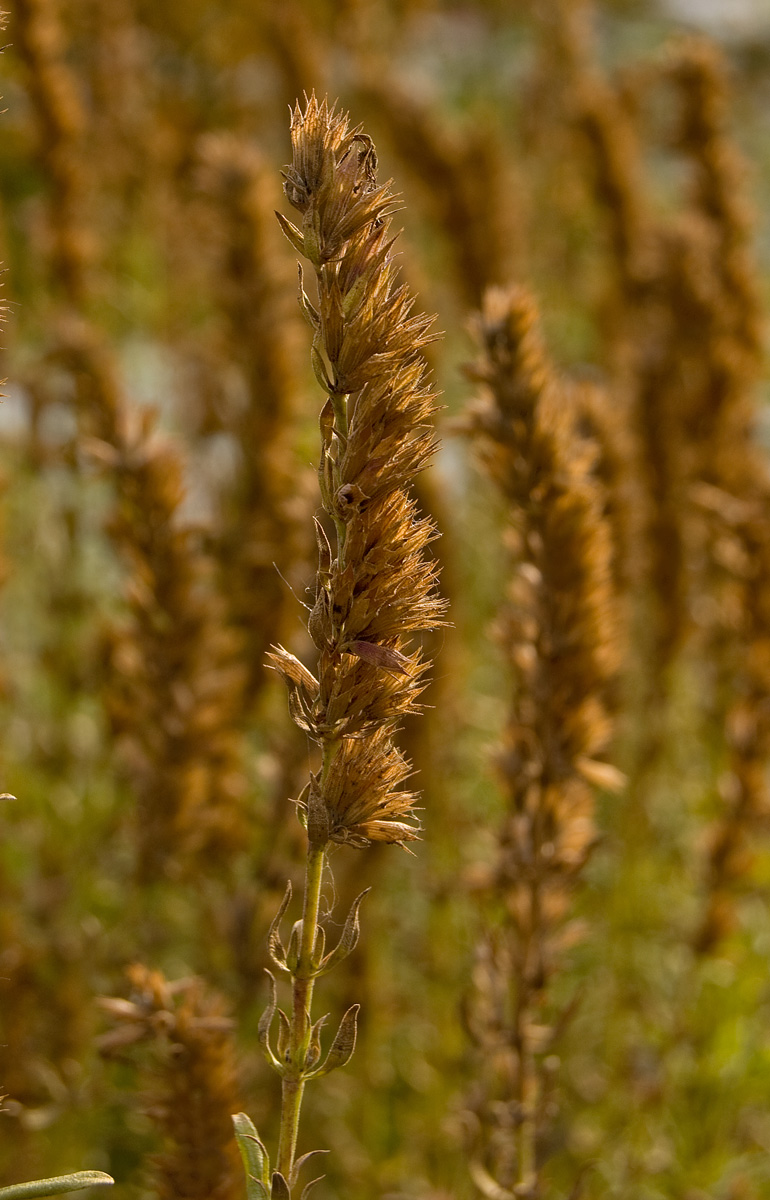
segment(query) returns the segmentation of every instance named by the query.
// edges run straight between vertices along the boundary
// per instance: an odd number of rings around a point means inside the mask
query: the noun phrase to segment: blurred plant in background
[[[318,1191],[328,1197],[446,1200],[483,1196],[753,1199],[770,1189],[770,517],[765,409],[770,160],[762,122],[770,102],[770,24],[763,4],[704,0],[21,0],[13,7],[4,55],[0,258],[6,264],[5,397],[0,405],[0,1185],[61,1174],[81,1165],[115,1176],[117,1196],[245,1194],[229,1115],[243,1108],[268,1144],[278,1143],[276,1083],[260,1051],[268,930],[289,879],[300,886],[306,839],[290,796],[318,819],[315,757],[265,653],[272,645],[296,695],[329,657],[316,618],[332,586],[325,538],[346,527],[337,501],[342,490],[358,512],[379,470],[380,416],[371,416],[371,444],[351,450],[343,416],[324,409],[327,469],[317,490],[318,375],[356,374],[340,348],[338,278],[346,320],[357,311],[355,269],[336,265],[325,273],[308,223],[301,247],[321,274],[305,282],[304,312],[315,327],[314,372],[296,299],[297,257],[274,217],[289,150],[287,107],[314,93],[361,122],[378,147],[379,178],[395,180],[404,228],[400,268],[422,310],[438,313],[442,340],[424,347],[447,410],[438,418],[442,447],[414,487],[425,530],[436,525],[429,570],[442,567],[452,626],[419,635],[433,674],[421,716],[395,700],[409,651],[398,639],[352,638],[353,673],[383,676],[388,759],[397,776],[408,758],[424,826],[413,857],[376,845],[366,833],[327,838],[318,921],[331,945],[357,896],[375,880],[357,948],[324,980],[324,1003],[332,1013],[360,1004],[356,1055],[304,1097],[302,1138],[330,1151]],[[492,390],[480,408],[463,366],[475,351],[469,325],[483,332],[483,357],[470,372]],[[394,584],[413,602],[415,556],[393,557]],[[323,809],[348,828],[341,782]],[[549,362],[531,333],[536,296]],[[321,517],[316,573],[312,516]]]

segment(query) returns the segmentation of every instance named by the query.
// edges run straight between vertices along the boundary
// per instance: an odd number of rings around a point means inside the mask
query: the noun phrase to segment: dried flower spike
[[[430,318],[412,313],[414,301],[396,274],[388,222],[397,205],[390,186],[376,183],[377,156],[371,139],[337,110],[313,96],[292,115],[293,161],[284,174],[286,197],[302,217],[298,226],[279,215],[282,230],[315,269],[317,301],[308,297],[300,268],[300,303],[313,332],[311,363],[326,396],[319,419],[322,444],[319,479],[323,515],[315,524],[319,558],[314,604],[307,628],[319,653],[316,675],[281,646],[274,647],[269,660],[287,682],[293,719],[320,746],[322,762],[305,787],[299,806],[309,835],[303,916],[284,951],[276,919],[270,937],[275,964],[293,976],[292,1014],[281,1012],[276,1054],[269,1039],[277,1004],[275,991],[260,1026],[264,1052],[282,1078],[281,1132],[276,1170],[264,1163],[264,1180],[271,1179],[272,1195],[289,1195],[295,1184],[297,1127],[305,1080],[345,1064],[355,1046],[357,1004],[345,1013],[325,1058],[321,1058],[320,1022],[311,1023],[310,1010],[314,980],[352,950],[358,933],[358,897],[337,948],[324,958],[318,920],[321,882],[327,847],[333,842],[362,846],[375,842],[402,844],[417,837],[412,793],[401,788],[411,769],[393,741],[397,723],[404,714],[416,711],[426,666],[411,638],[442,623],[445,604],[435,595],[437,566],[425,553],[436,531],[419,513],[407,489],[436,449],[431,425],[435,396],[427,380],[423,351],[431,339]]]
[[[318,523],[319,567],[309,630],[319,651],[318,680],[298,677],[296,661],[278,646],[270,659],[290,685],[299,722],[324,749],[324,769],[310,788],[328,817],[322,840],[401,842],[415,835],[407,817],[412,797],[396,790],[409,770],[391,741],[395,721],[415,708],[425,670],[418,653],[409,654],[409,637],[439,624],[445,607],[434,593],[436,566],[424,553],[435,532],[430,522],[420,518],[406,488],[432,455],[435,443],[429,424],[435,397],[427,382],[422,351],[431,339],[429,317],[412,315],[413,299],[396,277],[388,219],[396,204],[389,186],[376,184],[376,155],[371,140],[337,111],[311,97],[304,111],[296,108],[291,125],[295,159],[284,175],[286,196],[302,215],[301,228],[280,219],[288,236],[311,260],[317,273],[318,309],[305,297],[314,328],[312,358],[329,396],[321,413],[322,452],[319,477],[326,522]],[[328,539],[336,532],[336,548]]]

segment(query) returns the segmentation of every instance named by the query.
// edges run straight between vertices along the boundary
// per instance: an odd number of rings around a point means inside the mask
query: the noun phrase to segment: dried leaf
[[[407,676],[411,673],[407,668],[412,665],[411,660],[396,650],[361,640],[345,643],[344,650],[375,666]]]
[[[288,970],[286,952],[281,941],[279,929],[281,921],[291,900],[292,892],[291,882],[287,881],[286,890],[278,911],[270,926],[268,937],[268,948],[271,959],[280,969]]]
[[[312,304],[304,289],[303,282],[303,270],[302,265],[298,262],[298,281],[299,301],[302,312],[314,333],[317,332],[320,326],[320,316],[317,310]]]
[[[270,998],[267,1006],[259,1020],[258,1027],[258,1041],[268,1061],[277,1068],[279,1064],[270,1046],[269,1039],[270,1030],[277,1005],[277,987],[275,979],[271,972],[266,969],[266,973],[270,980]]]
[[[274,1171],[272,1180],[271,1200],[291,1200],[289,1187],[283,1175],[279,1171]]]
[[[346,1065],[354,1053],[357,1033],[357,1015],[361,1005],[356,1003],[349,1008],[343,1016],[336,1035],[322,1066],[312,1074],[316,1076],[324,1075],[335,1069]]]
[[[290,1185],[292,1189],[296,1186],[300,1172],[304,1164],[317,1155],[324,1155],[330,1152],[327,1150],[313,1150],[302,1155],[295,1161],[290,1178]],[[313,1185],[311,1183],[305,1186],[308,1187]],[[313,1184],[319,1180],[314,1180]]]
[[[324,959],[317,973],[320,976],[325,974],[342,961],[352,952],[358,941],[360,934],[359,909],[364,898],[371,889],[367,888],[356,897],[347,916],[341,935],[336,947]]]
[[[278,220],[281,229],[296,251],[301,255],[305,256],[305,246],[304,239],[300,230],[282,214],[276,211],[275,214]]]
[[[279,1028],[277,1046],[277,1055],[280,1061],[284,1064],[289,1064],[291,1056],[290,1052],[291,1040],[291,1025],[289,1019],[284,1011],[278,1008],[279,1024]]]
[[[307,1200],[311,1190],[314,1186],[326,1177],[322,1175],[308,1182],[303,1189],[300,1200]]]
[[[612,793],[621,793],[627,784],[627,778],[619,769],[612,765],[585,757],[581,757],[576,760],[576,766],[581,775],[589,782]]]

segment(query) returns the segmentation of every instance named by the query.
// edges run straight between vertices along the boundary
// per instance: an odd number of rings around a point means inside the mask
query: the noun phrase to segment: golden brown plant
[[[245,842],[244,779],[242,768],[243,671],[238,660],[239,642],[227,623],[224,603],[213,587],[213,565],[199,546],[194,529],[179,522],[178,510],[184,496],[181,460],[174,443],[152,430],[152,414],[144,414],[115,440],[91,441],[88,446],[117,484],[118,502],[109,529],[129,568],[130,620],[111,626],[106,642],[105,702],[136,799],[134,819],[140,874],[147,879],[197,869],[204,863],[208,871],[224,865]]]
[[[701,39],[687,38],[673,45],[663,65],[679,105],[673,143],[691,165],[691,243],[697,250],[689,277],[693,284],[681,297],[700,336],[687,373],[698,382],[684,411],[694,482],[692,490],[702,558],[698,563],[702,593],[711,600],[704,610],[703,651],[715,682],[710,714],[716,735],[726,735],[727,763],[718,787],[725,810],[710,832],[705,909],[694,941],[700,952],[711,951],[734,922],[734,896],[751,865],[750,836],[765,824],[768,811],[766,766],[770,752],[770,724],[766,716],[770,686],[767,639],[770,592],[770,483],[764,458],[755,441],[755,389],[762,366],[762,316],[757,275],[751,249],[751,217],[745,194],[745,167],[729,131],[725,64],[713,46]]]
[[[751,390],[756,377],[760,339],[759,311],[748,243],[749,226],[742,186],[742,166],[727,129],[724,72],[717,54],[701,40],[685,39],[671,47],[666,56],[623,80],[609,81],[595,64],[587,20],[591,5],[568,6],[555,1],[554,37],[568,83],[566,94],[572,120],[582,131],[593,169],[595,195],[606,220],[615,279],[614,294],[606,307],[610,365],[619,394],[624,396],[635,445],[632,463],[641,515],[641,546],[631,560],[637,562],[637,583],[647,582],[650,631],[646,712],[651,718],[666,692],[668,669],[685,644],[698,631],[693,616],[710,589],[703,572],[705,529],[698,494],[703,484],[725,487],[733,445],[744,442],[751,419]],[[656,212],[644,164],[643,98],[666,87],[673,91],[673,129],[665,131],[669,150],[684,156],[691,169],[691,191],[673,216]],[[650,720],[651,742],[661,744]]]
[[[168,982],[161,973],[137,964],[128,969],[131,989],[129,999],[107,998],[100,1003],[114,1020],[115,1028],[100,1038],[101,1052],[113,1054],[140,1043],[149,1043],[152,1054],[144,1060],[145,1093],[143,1106],[162,1137],[162,1149],[150,1162],[150,1183],[158,1200],[240,1200],[243,1189],[240,1161],[232,1130],[231,1113],[239,1107],[236,1056],[231,1023],[221,998],[208,990],[199,978]]]
[[[591,448],[575,436],[570,398],[545,357],[533,302],[524,289],[490,290],[478,326],[483,353],[470,375],[484,385],[484,397],[468,414],[466,427],[507,505],[514,575],[498,632],[515,677],[515,693],[498,764],[508,809],[499,837],[499,854],[488,881],[502,904],[502,914],[481,942],[475,979],[476,995],[468,1016],[481,1052],[472,1152],[474,1178],[483,1194],[503,1197],[543,1195],[542,1141],[553,1117],[553,1049],[567,1014],[555,1007],[548,989],[574,931],[569,925],[572,895],[596,837],[593,815],[594,786],[616,786],[619,774],[598,758],[607,747],[611,729],[604,696],[617,664],[616,628],[611,577],[611,541],[600,489],[591,473]]]
[[[47,230],[52,281],[75,306],[82,304],[88,292],[88,277],[94,253],[88,229],[88,186],[83,150],[83,135],[86,119],[76,80],[65,62],[65,47],[56,0],[21,0],[14,6],[11,30],[13,41],[27,69],[27,85],[36,120],[39,156],[54,200],[48,207]]]
[[[627,604],[634,575],[633,557],[635,528],[634,509],[637,501],[634,482],[629,476],[628,467],[633,458],[630,433],[612,395],[606,388],[583,382],[572,389],[576,430],[596,448],[591,471],[598,483],[603,500],[603,510],[612,534],[612,576],[618,611],[622,608],[627,619]]]
[[[672,46],[663,64],[679,105],[673,145],[688,160],[691,170],[690,217],[697,260],[693,267],[693,325],[697,325],[700,336],[702,378],[694,397],[696,406],[685,411],[688,433],[695,445],[697,478],[734,491],[741,489],[744,467],[743,458],[751,441],[755,419],[754,389],[761,369],[763,346],[763,318],[757,269],[752,250],[752,216],[746,195],[746,167],[730,132],[726,64],[714,46],[702,39],[688,38]]]
[[[285,950],[278,927],[290,897],[290,888],[270,933],[273,961],[293,979],[291,1015],[281,1013],[277,1053],[268,1040],[276,1006],[275,993],[261,1023],[261,1043],[283,1082],[280,1142],[274,1173],[264,1166],[264,1195],[287,1196],[295,1185],[299,1163],[295,1161],[300,1105],[306,1081],[345,1063],[355,1047],[357,1003],[347,1010],[325,1059],[321,1061],[320,1022],[309,1016],[315,980],[348,955],[357,941],[360,895],[351,908],[338,947],[327,955],[318,921],[321,884],[327,851],[333,842],[362,847],[375,842],[402,844],[417,837],[413,792],[402,789],[411,769],[393,742],[399,718],[416,710],[426,665],[413,647],[413,636],[440,623],[444,607],[434,592],[437,568],[425,551],[435,532],[407,492],[415,475],[427,465],[435,444],[430,423],[435,397],[426,378],[423,351],[430,339],[430,318],[412,315],[414,301],[396,274],[389,223],[396,204],[389,185],[376,183],[376,153],[369,137],[350,125],[346,116],[313,96],[292,117],[293,162],[285,171],[285,195],[302,216],[300,228],[279,216],[284,233],[316,271],[317,306],[306,296],[300,275],[301,305],[313,332],[312,365],[326,396],[320,419],[322,446],[319,479],[323,513],[316,523],[319,559],[315,603],[307,626],[319,653],[316,675],[282,647],[275,647],[270,660],[288,683],[291,715],[319,749],[320,761],[297,804],[308,833],[304,909]]]
[[[50,225],[55,235],[49,268],[60,289],[62,309],[48,361],[69,372],[81,433],[90,452],[106,467],[116,494],[116,510],[109,529],[129,570],[130,621],[111,632],[105,699],[137,795],[136,826],[140,872],[148,877],[176,869],[191,856],[227,855],[244,840],[240,732],[243,675],[235,660],[237,645],[225,622],[223,604],[212,587],[211,564],[201,549],[197,532],[180,524],[179,509],[184,493],[182,460],[173,444],[153,432],[154,416],[131,412],[116,359],[104,336],[85,311],[96,292],[78,231],[87,197],[86,179],[74,166],[85,157],[82,118],[74,119],[78,84],[65,60],[63,36],[54,0],[28,0],[15,13],[28,70],[30,96],[44,154]]]

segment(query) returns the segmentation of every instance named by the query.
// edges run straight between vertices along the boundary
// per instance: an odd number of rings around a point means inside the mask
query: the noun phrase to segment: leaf
[[[414,665],[411,660],[396,650],[373,643],[361,640],[355,640],[344,645],[344,650],[375,666],[406,676],[411,675],[407,667]]]
[[[114,1185],[114,1179],[106,1173],[99,1171],[83,1171],[60,1176],[37,1180],[23,1182],[0,1188],[0,1197],[4,1200],[25,1200],[32,1197],[53,1196],[94,1186]]]
[[[314,1023],[311,1028],[308,1043],[308,1048],[306,1056],[306,1069],[311,1070],[316,1066],[321,1057],[321,1047],[320,1034],[321,1030],[325,1025],[328,1019],[328,1014],[325,1014]]]
[[[291,881],[287,881],[286,891],[277,913],[270,926],[268,934],[268,947],[271,960],[281,969],[288,970],[286,952],[281,941],[279,929],[280,923],[290,902],[292,894],[292,888]]]
[[[320,689],[319,683],[309,670],[292,654],[279,644],[273,646],[266,656],[271,667],[282,675],[289,686],[301,687],[313,698],[318,696]]]
[[[274,1171],[272,1178],[271,1200],[291,1200],[290,1189],[283,1175],[279,1171]]]
[[[332,560],[332,552],[330,543],[323,527],[318,519],[314,517],[314,523],[317,547],[318,549],[318,573],[324,576],[328,575],[331,568]]]
[[[620,770],[613,765],[581,756],[576,761],[576,766],[581,775],[590,783],[612,793],[618,793],[622,792],[627,783],[627,778]]]
[[[326,1177],[322,1175],[310,1181],[305,1186],[301,1194],[300,1200],[305,1200],[309,1195],[312,1188],[318,1183]]]
[[[324,957],[325,947],[325,932],[323,926],[317,924],[315,933],[314,944],[311,956],[312,965],[316,974],[319,974],[318,969],[322,962]]]
[[[302,265],[298,262],[298,281],[299,301],[302,312],[311,328],[316,333],[320,327],[320,316],[318,310],[312,305],[303,285],[303,270]]]
[[[300,919],[294,923],[292,929],[286,954],[286,959],[287,965],[292,974],[296,973],[299,961],[303,921]]]
[[[324,359],[318,346],[314,342],[311,348],[311,364],[316,378],[321,388],[330,393],[334,391],[334,387],[328,376]]]
[[[279,1029],[277,1045],[277,1053],[280,1061],[287,1064],[290,1060],[291,1030],[290,1022],[287,1016],[283,1010],[278,1008],[279,1022]]]
[[[305,246],[304,239],[300,230],[282,214],[276,211],[275,213],[282,231],[294,248],[300,255],[305,256]]]
[[[346,1065],[354,1052],[357,1032],[357,1015],[361,1005],[356,1003],[349,1008],[343,1016],[336,1035],[323,1064],[320,1068],[312,1073],[314,1077],[324,1075],[335,1069]]]
[[[515,1200],[514,1194],[501,1186],[478,1161],[472,1160],[469,1164],[468,1168],[473,1182],[477,1188],[487,1200]]]
[[[247,1189],[247,1200],[269,1200],[269,1158],[267,1150],[258,1135],[255,1126],[246,1113],[239,1113],[232,1116],[236,1140],[245,1169]]]
[[[295,1162],[290,1175],[290,1185],[292,1189],[296,1186],[302,1166],[309,1160],[317,1155],[325,1155],[330,1151],[322,1149],[307,1152],[299,1157]],[[317,1178],[305,1187],[312,1186],[312,1183],[318,1182]],[[324,1177],[322,1175],[319,1179]]]
[[[278,1070],[280,1065],[270,1046],[269,1039],[270,1029],[277,1006],[277,987],[275,979],[271,972],[266,969],[266,973],[269,977],[271,986],[271,993],[269,1002],[258,1023],[258,1040],[267,1059]]]
[[[345,922],[338,944],[326,957],[322,962],[317,974],[319,976],[325,974],[342,961],[353,951],[359,939],[360,933],[359,910],[361,903],[371,888],[366,888],[354,900]]]

